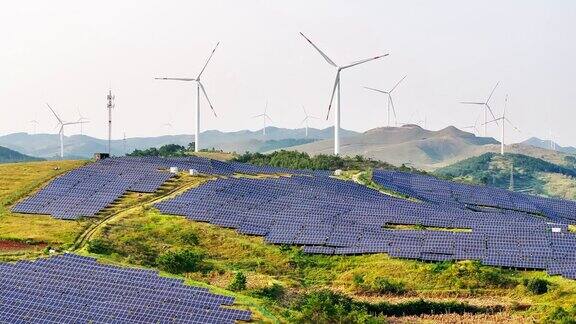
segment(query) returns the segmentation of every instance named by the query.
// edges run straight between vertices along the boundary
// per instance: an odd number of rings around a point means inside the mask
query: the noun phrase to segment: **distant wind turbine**
[[[309,115],[308,114],[304,106],[302,106],[302,107],[305,117],[302,121],[301,124],[305,124],[305,136],[308,137],[309,120],[312,119],[318,119],[317,117]]]
[[[173,135],[173,125],[170,123],[164,123],[163,126],[164,127],[168,129],[170,135]]]
[[[33,126],[33,134],[34,136],[37,132],[37,127],[39,123],[37,120],[30,120],[29,123],[31,123]]]
[[[398,81],[389,91],[382,90],[368,87],[364,87],[365,89],[382,93],[387,95],[387,110],[388,122],[388,126],[389,128],[391,124],[390,121],[390,111],[392,110],[394,117],[396,127],[398,122],[392,97],[392,93],[398,86],[407,76],[406,74],[405,76]]]
[[[471,129],[473,130],[475,135],[479,135],[480,133],[478,128],[478,124],[480,116],[479,114],[474,123],[474,125],[467,126],[461,127],[464,129]]]
[[[88,119],[82,116],[81,111],[80,112],[79,106],[77,109],[79,117],[78,121],[88,121]],[[80,135],[83,135],[83,123],[79,123],[80,127]]]
[[[506,96],[504,108],[502,116],[493,120],[488,122],[489,123],[501,121],[501,155],[504,155],[505,141],[505,127],[506,123],[513,127],[516,131],[520,132],[520,130],[510,122],[510,121],[506,116],[506,108],[508,101],[508,96]]]
[[[65,126],[79,124],[83,123],[87,123],[89,121],[64,122],[61,118],[60,118],[51,106],[47,103],[46,104],[47,106],[53,114],[57,120],[59,128],[60,142],[60,156],[62,160],[64,156],[64,146],[63,142],[64,138],[64,130]]]
[[[487,101],[481,102],[468,102],[470,101],[461,102],[462,104],[479,105],[484,107],[484,135],[486,138],[487,134],[487,125],[489,124],[488,119],[488,111],[496,121],[498,125],[498,121],[493,113],[493,112],[489,104],[490,100],[499,84],[499,82],[497,82],[492,91],[486,100]]]
[[[262,117],[263,123],[263,130],[262,128],[263,136],[267,135],[266,134],[267,121],[268,119],[271,123],[272,121],[272,120],[267,113],[268,103],[269,102],[266,102],[263,114],[260,114],[252,117],[255,118]]]
[[[204,86],[201,81],[201,77],[203,73],[215,52],[219,44],[219,41],[214,48],[209,56],[200,72],[196,78],[154,78],[157,80],[163,80],[186,81],[191,81],[196,83],[197,90],[196,113],[195,111],[196,118],[195,141],[195,152],[198,152],[200,149],[200,90],[203,93],[215,117],[218,117],[209,98],[207,94]]]
[[[340,66],[335,63],[324,53],[309,39],[302,33],[299,34],[306,39],[310,45],[312,45],[326,61],[329,64],[336,68],[336,74],[332,93],[326,119],[328,120],[334,96],[337,91],[338,95],[335,111],[334,138],[334,154],[338,156],[340,149],[340,138],[339,134],[340,130],[340,112],[341,98],[340,75],[342,70],[358,65],[390,55],[386,54],[380,55],[366,59],[361,60],[342,66]]]

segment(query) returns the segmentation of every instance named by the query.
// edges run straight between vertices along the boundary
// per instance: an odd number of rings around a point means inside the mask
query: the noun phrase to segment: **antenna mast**
[[[112,93],[110,88],[107,96],[107,100],[108,118],[108,154],[111,154],[111,145],[112,125],[112,110],[115,106],[114,102],[115,98],[115,97]]]

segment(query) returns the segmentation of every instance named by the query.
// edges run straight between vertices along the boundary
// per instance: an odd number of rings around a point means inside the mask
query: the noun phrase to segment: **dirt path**
[[[198,186],[208,180],[208,178],[199,181],[187,182],[157,196],[155,196],[151,199],[119,210],[105,217],[100,219],[95,223],[89,227],[81,234],[78,237],[70,250],[72,251],[82,249],[95,233],[96,233],[105,226],[114,222],[122,218],[124,215],[129,214],[140,208],[153,206],[152,205],[164,200],[172,198],[190,189]]]

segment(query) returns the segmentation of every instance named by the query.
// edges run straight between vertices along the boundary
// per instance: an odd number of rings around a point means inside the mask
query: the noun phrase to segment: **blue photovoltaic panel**
[[[233,298],[211,293],[205,288],[185,286],[181,280],[160,277],[156,272],[151,270],[135,269],[99,264],[95,259],[68,254],[32,261],[22,261],[15,263],[0,263],[0,323],[38,323],[42,322],[67,323],[233,323],[239,320],[248,321],[251,317],[251,312],[225,307],[234,303]]]

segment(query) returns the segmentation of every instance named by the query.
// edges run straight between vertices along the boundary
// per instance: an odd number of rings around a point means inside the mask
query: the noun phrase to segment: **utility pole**
[[[115,97],[112,93],[110,88],[107,96],[107,100],[108,118],[108,153],[110,156],[111,152],[111,146],[112,126],[112,110],[115,106],[114,102],[115,98]]]
[[[514,191],[514,166],[512,161],[511,160],[510,176],[510,180],[509,189],[510,191]]]

